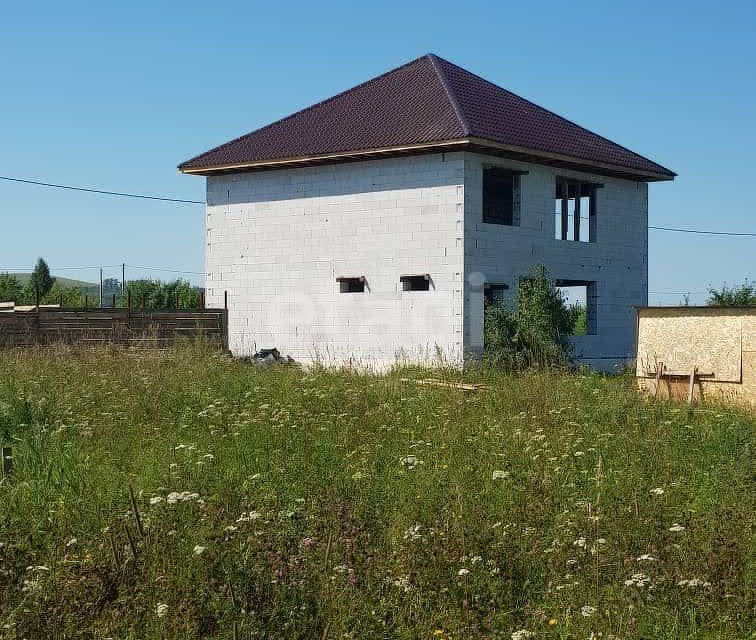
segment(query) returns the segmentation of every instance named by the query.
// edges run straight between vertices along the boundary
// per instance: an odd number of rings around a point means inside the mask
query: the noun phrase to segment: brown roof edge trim
[[[632,176],[647,177],[656,180],[672,180],[678,175],[668,169],[668,173],[654,172],[617,165],[589,160],[571,156],[499,143],[474,137],[466,139],[472,144],[499,150],[520,154],[524,154],[551,160],[601,169]]]
[[[282,166],[307,162],[320,162],[377,155],[388,155],[396,153],[437,149],[445,149],[449,147],[465,146],[471,141],[467,139],[458,139],[456,140],[442,141],[431,143],[422,143],[381,148],[350,151],[335,153],[266,160],[191,168],[183,168],[183,164],[178,166],[179,172],[189,174],[201,174],[219,171],[237,170]]]
[[[481,147],[524,155],[575,165],[579,165],[588,169],[592,168],[632,177],[657,181],[673,180],[677,174],[673,172],[666,173],[645,171],[624,166],[598,162],[570,156],[499,143],[475,137],[468,137],[462,139],[370,149],[315,155],[208,166],[204,167],[183,168],[184,164],[178,166],[179,172],[187,174],[207,175],[217,172],[239,171],[257,169],[283,167],[311,162],[318,163],[351,159],[371,158],[377,155],[389,155],[398,153],[438,149],[445,150],[459,147],[462,151],[466,146],[475,145]]]

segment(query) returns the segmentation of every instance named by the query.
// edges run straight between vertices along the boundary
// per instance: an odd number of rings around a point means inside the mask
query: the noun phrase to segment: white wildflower
[[[526,640],[535,636],[533,632],[523,629],[516,631],[511,634],[511,640]]]
[[[574,457],[581,457],[585,455],[585,452],[581,451],[577,451],[575,452],[574,453]]]
[[[159,496],[156,496],[151,498],[149,502],[151,506],[152,505],[155,505],[163,501],[163,497]]]
[[[500,480],[509,478],[510,474],[510,472],[502,470],[494,470],[492,474],[492,479],[495,480]]]
[[[414,541],[421,540],[422,536],[420,532],[422,528],[420,524],[416,524],[406,530],[403,537],[406,540],[410,540]]]
[[[469,574],[470,573],[468,569],[464,568],[461,568],[457,573],[458,576],[464,576]]]
[[[685,530],[685,527],[677,523],[673,523],[673,524],[669,529],[670,532],[680,532]]]
[[[186,491],[180,492],[172,492],[167,495],[166,500],[169,504],[175,504],[181,502],[195,500],[199,499],[199,494]]]
[[[408,455],[400,458],[400,464],[410,470],[414,469],[418,465],[424,462],[420,460],[414,455]]]
[[[168,605],[164,603],[158,603],[156,607],[156,615],[161,618],[165,616],[167,614],[168,610]]]
[[[642,588],[646,586],[650,583],[650,578],[646,574],[640,573],[633,574],[629,579],[624,581],[625,586],[635,586],[639,588]]]
[[[702,587],[706,588],[711,586],[710,582],[702,580],[698,578],[688,579],[681,580],[676,584],[682,587],[693,588]]]
[[[194,549],[193,550],[194,555],[198,556],[203,554],[206,550],[206,547],[201,545],[195,545]]]
[[[66,547],[70,547],[77,544],[78,541],[77,538],[73,537],[66,543]]]
[[[233,525],[229,525],[224,528],[224,532],[227,533],[232,533],[237,531],[238,529],[239,528]]]
[[[239,518],[237,518],[236,523],[249,522],[259,519],[262,515],[256,511],[251,511],[249,512],[243,512]]]
[[[660,496],[664,494],[665,492],[663,488],[659,487],[652,489],[648,492],[652,495]]]
[[[573,542],[573,546],[575,546],[581,548],[585,548],[586,546],[586,538],[581,536]]]
[[[596,608],[592,606],[588,605],[585,605],[581,607],[580,612],[583,617],[591,617],[596,612]]]
[[[642,554],[635,559],[640,562],[645,561],[657,561],[658,559],[650,554]]]

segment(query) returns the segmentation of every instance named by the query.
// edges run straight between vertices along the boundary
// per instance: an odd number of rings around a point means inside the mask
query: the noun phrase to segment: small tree
[[[75,286],[62,286],[56,281],[48,293],[42,299],[42,303],[47,304],[62,304],[63,307],[70,308],[79,308],[84,306],[84,296],[80,288]]]
[[[540,266],[534,269],[533,276],[523,279],[520,283],[517,310],[510,310],[500,303],[491,303],[486,306],[484,336],[486,361],[498,368],[517,370],[534,367],[560,366],[568,363],[571,353],[571,347],[567,338],[573,331],[578,315],[567,307],[563,295],[555,286],[544,267]]]
[[[31,275],[30,284],[32,291],[39,293],[40,297],[43,297],[47,295],[55,282],[55,278],[51,277],[48,265],[41,256],[37,262]]]
[[[11,302],[22,303],[24,295],[23,286],[16,276],[6,273],[0,273],[0,302]]]
[[[730,288],[724,284],[721,289],[717,290],[712,288],[709,289],[709,297],[706,303],[711,306],[756,306],[756,283],[746,280],[741,286]]]

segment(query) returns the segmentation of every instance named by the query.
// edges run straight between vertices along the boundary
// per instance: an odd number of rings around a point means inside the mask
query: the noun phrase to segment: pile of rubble
[[[277,364],[292,365],[297,363],[291,356],[282,356],[276,348],[271,349],[261,349],[250,358],[250,361],[259,366],[270,366]]]

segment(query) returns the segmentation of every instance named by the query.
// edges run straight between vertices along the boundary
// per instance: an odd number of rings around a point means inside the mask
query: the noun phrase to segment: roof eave
[[[475,137],[467,137],[460,139],[387,147],[383,148],[351,151],[246,162],[193,167],[189,165],[192,161],[178,165],[178,171],[185,174],[209,176],[219,174],[295,167],[374,159],[402,155],[407,155],[437,151],[455,151],[468,150],[499,155],[536,163],[562,167],[586,172],[612,176],[639,181],[669,181],[674,179],[677,174],[668,170],[656,172],[589,160],[555,153],[503,144]]]
[[[178,166],[178,171],[185,174],[210,175],[218,173],[228,173],[240,171],[249,171],[282,168],[293,166],[305,166],[315,164],[327,164],[341,162],[361,160],[398,155],[429,152],[434,151],[458,150],[469,144],[468,139],[442,141],[395,146],[381,148],[302,156],[237,163],[222,164],[196,167],[187,167],[188,162]]]
[[[662,171],[652,171],[597,161],[540,150],[504,144],[480,138],[470,137],[469,141],[470,145],[487,150],[494,150],[500,152],[504,156],[518,158],[534,163],[567,168],[585,172],[624,178],[639,181],[673,181],[677,174],[667,169],[662,167]]]

